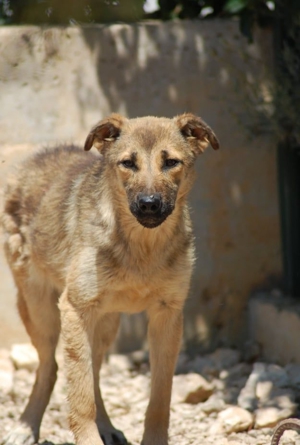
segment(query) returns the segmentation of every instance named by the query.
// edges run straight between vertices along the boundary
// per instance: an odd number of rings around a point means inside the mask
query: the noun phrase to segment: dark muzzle
[[[139,194],[138,197],[137,202],[138,208],[142,215],[147,216],[155,215],[159,213],[161,209],[162,205],[162,201],[161,197],[159,193],[155,193],[155,194],[148,195],[144,194]]]

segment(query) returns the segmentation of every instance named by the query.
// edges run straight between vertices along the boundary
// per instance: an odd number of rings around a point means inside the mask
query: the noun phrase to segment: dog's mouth
[[[173,207],[169,205],[167,206],[162,206],[160,210],[157,212],[153,214],[146,214],[140,210],[136,203],[134,203],[130,206],[130,210],[133,215],[134,215],[136,219],[142,226],[146,228],[151,229],[155,228],[161,225],[173,211]]]
[[[150,229],[155,228],[159,226],[164,222],[167,217],[167,216],[163,218],[144,218],[146,217],[140,218],[135,215],[138,222],[144,227]]]

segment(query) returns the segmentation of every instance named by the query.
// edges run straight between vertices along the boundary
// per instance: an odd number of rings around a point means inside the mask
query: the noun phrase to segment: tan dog
[[[25,162],[6,189],[3,221],[6,253],[18,290],[18,308],[26,328],[39,355],[40,363],[31,397],[16,429],[10,433],[4,444],[30,445],[38,441],[40,424],[56,379],[55,350],[61,328],[63,337],[70,409],[70,426],[78,445],[110,445],[114,443],[127,443],[124,435],[113,427],[105,410],[99,387],[99,371],[104,354],[116,335],[120,312],[134,313],[146,310],[149,318],[148,328],[151,370],[151,394],[146,416],[142,445],[166,445],[168,441],[169,412],[173,374],[182,336],[182,308],[188,292],[193,260],[193,237],[186,199],[194,179],[193,168],[196,158],[210,143],[215,150],[219,147],[218,140],[210,128],[199,118],[191,114],[185,114],[173,119],[150,117],[127,119],[115,114],[95,125],[88,136],[84,147],[87,151],[94,145],[99,150],[101,157],[83,151],[75,147],[61,147],[41,152]]]

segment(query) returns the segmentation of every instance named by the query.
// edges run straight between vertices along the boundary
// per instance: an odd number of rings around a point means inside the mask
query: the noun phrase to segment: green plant
[[[274,17],[275,5],[273,1],[263,0],[227,0],[227,1],[224,7],[224,12],[231,15],[238,15],[240,18],[240,27],[243,34],[248,37],[249,41],[252,41],[253,37],[252,31],[255,23],[256,23],[260,26],[267,26],[271,24]]]
[[[250,37],[253,23],[257,21],[261,24],[267,23],[272,15],[272,1],[262,0],[158,0],[159,9],[154,13],[146,15],[143,11],[144,0],[74,0],[69,2],[58,0],[0,0],[0,19],[2,24],[10,24],[29,23],[66,24],[73,21],[81,23],[120,21],[135,21],[150,17],[168,20],[175,18],[184,19],[194,19],[200,16],[219,17],[238,15],[241,19],[241,27],[244,33]]]

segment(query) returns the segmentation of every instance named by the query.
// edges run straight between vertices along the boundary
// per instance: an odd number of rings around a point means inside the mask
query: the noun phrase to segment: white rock
[[[140,368],[141,366],[148,365],[149,363],[149,355],[148,351],[142,350],[136,350],[128,354],[128,357],[131,362],[131,363],[133,366],[134,367]]]
[[[215,412],[219,412],[225,409],[225,405],[226,406],[224,401],[220,396],[213,394],[208,400],[201,405],[201,409],[204,413],[209,414]]]
[[[108,363],[110,368],[112,368],[112,370],[121,371],[127,371],[132,367],[131,364],[129,357],[119,354],[111,354],[109,357]]]
[[[10,357],[16,369],[26,369],[29,371],[33,371],[37,369],[39,361],[36,349],[30,344],[14,344],[11,350]]]
[[[259,429],[260,428],[270,427],[274,427],[279,421],[287,418],[292,416],[294,412],[287,408],[286,409],[282,409],[275,407],[262,407],[264,408],[259,408],[255,413],[256,417],[255,418],[255,428]]]
[[[0,351],[0,360],[5,359],[5,360],[8,359],[9,361],[10,357],[10,354],[8,350],[6,349],[1,348]]]
[[[257,384],[256,391],[256,395],[259,400],[261,406],[265,404],[270,400],[272,392],[274,385],[271,380],[266,380],[262,381],[259,381]]]
[[[280,388],[285,387],[287,387],[289,382],[289,377],[287,371],[283,368],[275,364],[269,364],[266,369],[267,379],[272,381],[276,387]]]
[[[237,381],[242,380],[244,381],[248,378],[252,371],[252,366],[246,363],[238,363],[232,367],[228,369],[222,369],[219,374],[219,378],[225,380],[226,380],[227,384],[237,386]]]
[[[234,440],[230,439],[232,440],[228,440],[227,445],[243,445],[243,442],[242,441]]]
[[[274,388],[271,394],[271,399],[272,401],[278,408],[286,410],[286,409],[290,411],[290,415],[294,414],[296,410],[297,406],[295,402],[295,393],[292,389],[284,388]]]
[[[240,352],[236,350],[228,348],[220,348],[208,356],[209,358],[212,362],[215,367],[220,371],[223,369],[227,369],[232,367],[239,363],[241,358]]]
[[[2,351],[4,350],[0,351],[0,370],[3,371],[13,372],[14,368],[8,352],[7,351],[5,355]]]
[[[252,371],[246,382],[245,386],[242,389],[238,397],[238,404],[241,408],[252,411],[257,407],[257,388],[258,382],[264,378],[266,374],[266,365],[262,363],[255,363]]]
[[[209,434],[213,436],[220,435],[226,434],[225,433],[225,431],[223,423],[219,421],[215,421],[210,427],[209,430]]]
[[[210,383],[200,375],[195,373],[190,373],[190,374],[174,376],[173,380],[172,403],[186,403],[195,404],[206,401],[212,394],[214,388],[212,384]]]
[[[251,428],[253,424],[253,418],[252,414],[242,408],[236,406],[232,406],[219,413],[218,417],[218,421],[220,421],[226,433],[238,432],[245,431]]]
[[[274,406],[282,410],[288,410],[292,415],[296,409],[295,398],[295,394],[293,390],[288,388],[279,388],[275,387],[273,383],[269,381],[259,382],[257,386],[257,394],[259,398],[259,403],[258,407],[260,408]]]
[[[9,353],[6,349],[1,349],[0,352],[0,389],[3,393],[7,394],[12,390],[13,384],[13,374],[14,370],[12,362],[9,357]]]
[[[285,368],[285,369],[287,372],[289,378],[290,384],[294,387],[298,389],[300,389],[300,365],[298,364],[288,364]]]
[[[6,371],[2,369],[0,369],[0,391],[1,391],[6,394],[10,393],[13,387],[13,371]]]

